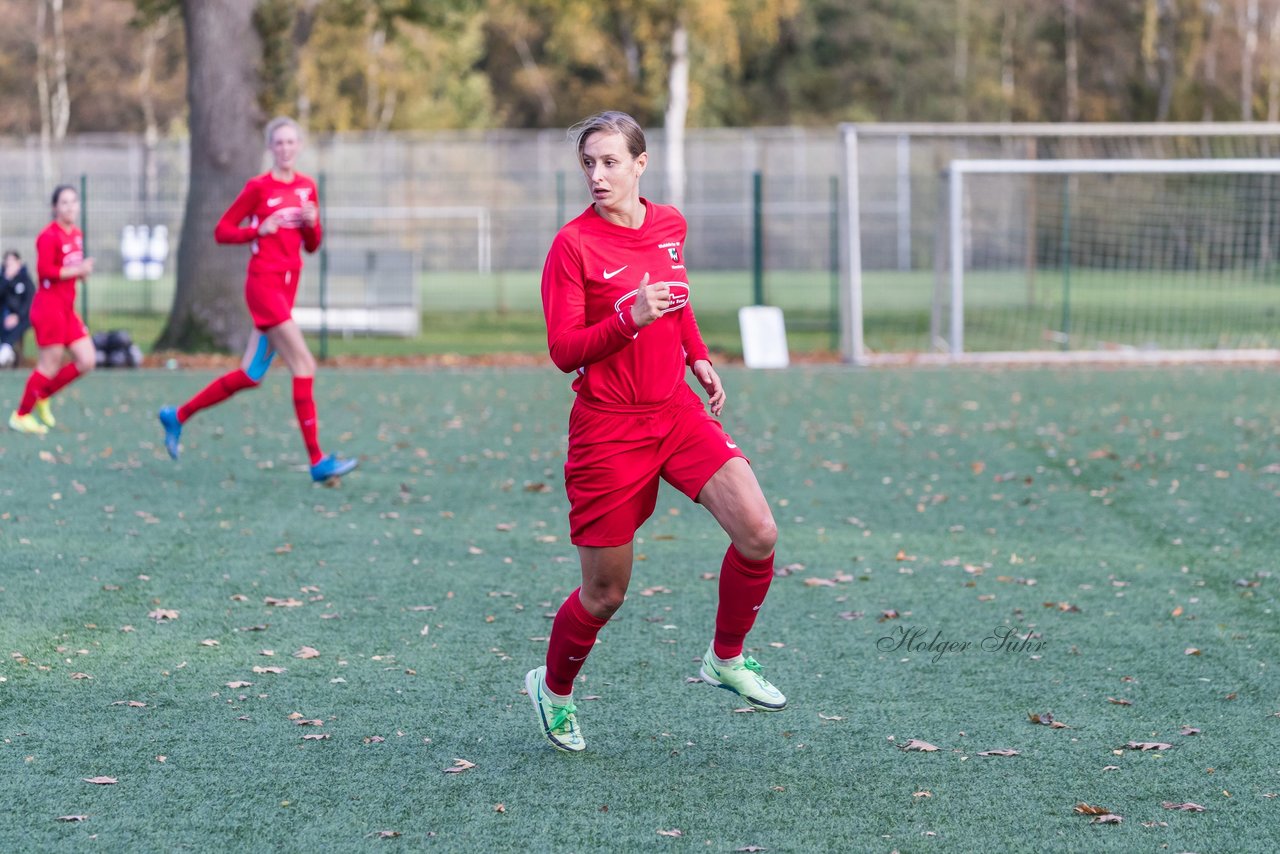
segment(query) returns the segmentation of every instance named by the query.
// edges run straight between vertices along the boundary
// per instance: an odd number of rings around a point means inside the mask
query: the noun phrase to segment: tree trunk
[[[52,117],[50,104],[49,73],[50,62],[48,44],[46,37],[48,3],[44,0],[38,0],[36,11],[36,41],[37,61],[36,78],[40,117],[40,144],[42,177],[44,186],[50,186],[55,180],[52,153]]]
[[[1015,42],[1017,34],[1016,9],[1011,0],[1006,0],[1003,11],[1000,48],[1001,84],[1002,101],[1001,120],[1005,122],[1012,121],[1016,98],[1015,79]]]
[[[1254,66],[1257,49],[1259,15],[1258,0],[1244,0],[1239,11],[1239,17],[1243,38],[1243,46],[1241,62],[1240,103],[1242,121],[1253,121],[1253,111]]]
[[[956,89],[955,120],[960,123],[967,119],[968,70],[969,48],[969,0],[956,0],[956,24],[953,66],[953,72]]]
[[[243,287],[248,247],[218,246],[212,236],[217,221],[247,179],[261,169],[263,148],[258,100],[262,44],[253,24],[254,0],[182,0],[187,55],[190,138],[190,179],[177,260],[177,285],[168,324],[156,344],[157,348],[239,350],[246,344],[251,323],[243,303]]]
[[[1268,63],[1267,74],[1268,78],[1267,121],[1272,123],[1280,121],[1280,4],[1272,12],[1268,33]]]
[[[1068,122],[1076,122],[1080,120],[1079,96],[1079,79],[1078,56],[1079,49],[1077,0],[1064,0],[1065,32],[1065,113],[1064,120]]]
[[[689,66],[688,31],[683,22],[678,20],[672,34],[672,54],[669,72],[669,97],[665,115],[667,202],[678,207],[683,207],[686,182],[686,172],[684,156],[685,144],[685,128],[689,102]]]
[[[1157,121],[1166,121],[1169,116],[1177,77],[1176,56],[1176,42],[1178,23],[1173,0],[1158,0],[1158,20],[1157,53],[1160,81],[1157,108]]]
[[[1217,20],[1220,13],[1220,7],[1216,4],[1206,4],[1204,11],[1205,18],[1204,37],[1203,84],[1202,121],[1208,122],[1214,119],[1214,101],[1217,85],[1217,59],[1216,55],[1218,34]]]

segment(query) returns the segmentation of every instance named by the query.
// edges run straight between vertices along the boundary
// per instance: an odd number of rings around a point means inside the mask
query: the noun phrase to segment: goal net
[[[947,168],[945,219],[936,232],[938,242],[930,317],[931,348],[957,359],[979,354],[1067,352],[1130,358],[1168,358],[1171,351],[1194,351],[1205,358],[1280,344],[1280,271],[1277,267],[1277,218],[1280,213],[1280,159],[1174,159],[952,160]]]
[[[1122,124],[847,124],[841,126],[841,351],[851,363],[975,360],[1280,360],[1280,195],[1280,123],[1204,123]]]

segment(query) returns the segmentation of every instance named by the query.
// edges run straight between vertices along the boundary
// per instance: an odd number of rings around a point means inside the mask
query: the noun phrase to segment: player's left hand
[[[696,360],[692,366],[692,371],[708,395],[708,400],[710,411],[714,416],[719,416],[725,401],[725,393],[720,378],[708,360]]]
[[[308,202],[302,206],[302,216],[303,222],[306,227],[315,227],[319,220],[318,213],[318,208],[314,202]]]

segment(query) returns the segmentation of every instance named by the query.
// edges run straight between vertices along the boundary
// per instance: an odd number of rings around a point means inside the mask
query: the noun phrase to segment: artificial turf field
[[[830,366],[760,374],[726,367],[726,426],[749,453],[779,521],[778,576],[748,646],[791,702],[782,714],[740,713],[732,695],[689,680],[710,637],[724,536],[701,509],[666,488],[641,537],[629,601],[605,630],[576,690],[587,753],[558,755],[537,734],[521,678],[543,658],[551,614],[578,579],[561,480],[569,381],[552,369],[320,373],[316,392],[325,449],[362,456],[362,466],[336,489],[309,483],[284,373],[188,423],[181,462],[166,458],[154,412],[206,383],[211,372],[101,372],[74,384],[54,406],[61,423],[48,437],[0,436],[0,851],[438,850],[1273,851],[1280,820],[1277,532],[1280,528],[1280,401],[1274,369],[854,371]],[[1083,802],[1123,817],[1119,824],[1095,824],[1072,809]],[[0,377],[0,403],[12,409],[24,376]],[[1032,637],[994,651],[1002,626]],[[1050,714],[1066,728],[1032,724],[1027,714]],[[1162,808],[1162,803],[1203,805],[1204,813]],[[914,738],[939,750],[901,750]]]

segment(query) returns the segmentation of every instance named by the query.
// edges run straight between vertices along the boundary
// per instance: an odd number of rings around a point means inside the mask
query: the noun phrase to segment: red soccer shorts
[[[256,328],[264,331],[291,319],[298,285],[300,270],[295,269],[281,272],[250,272],[246,280],[245,291],[246,302]]]
[[[33,300],[30,313],[30,321],[35,333],[37,345],[41,347],[58,346],[67,346],[89,335],[87,327],[74,309],[75,289],[65,286],[60,286],[57,292],[46,289],[39,290]]]
[[[747,458],[691,389],[683,385],[670,402],[649,409],[628,407],[628,411],[606,411],[577,399],[570,414],[568,452],[565,474],[568,498],[571,541],[578,546],[605,547],[625,545],[654,510],[661,477],[695,501],[704,486],[727,461],[736,457]]]

